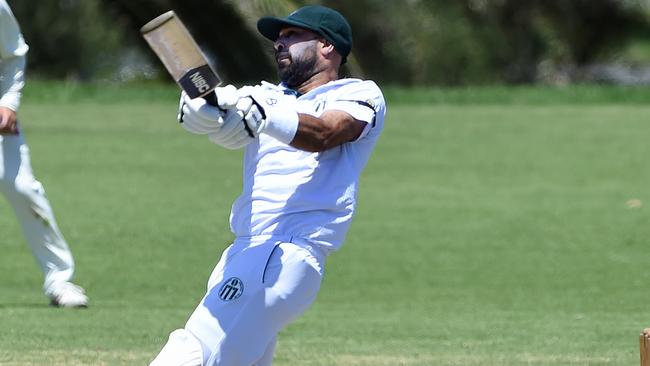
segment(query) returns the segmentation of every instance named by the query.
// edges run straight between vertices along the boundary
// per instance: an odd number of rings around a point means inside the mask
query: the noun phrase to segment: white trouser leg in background
[[[34,177],[30,163],[29,150],[22,135],[0,135],[0,191],[4,194],[14,210],[21,226],[24,234],[36,260],[44,273],[44,291],[49,296],[57,285],[71,280],[74,272],[74,265],[73,258],[67,244],[58,228],[49,202],[45,195],[43,187]]]
[[[271,366],[277,333],[306,310],[314,301],[319,290],[323,274],[324,257],[293,243],[280,243],[265,250],[236,252],[226,251],[211,276],[207,293],[188,321],[185,328],[199,340],[203,347],[204,366]]]

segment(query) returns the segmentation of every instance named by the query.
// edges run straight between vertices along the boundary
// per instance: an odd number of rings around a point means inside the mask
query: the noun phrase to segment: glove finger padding
[[[241,112],[243,116],[247,115],[254,103],[253,102],[252,97],[248,96],[244,97],[241,97],[238,101],[235,106],[236,109]]]
[[[223,118],[219,117],[216,121],[208,121],[197,116],[197,114],[192,112],[189,106],[185,104],[182,109],[183,120],[182,127],[188,131],[197,134],[205,134],[209,133],[216,132],[220,129],[223,123]]]
[[[219,145],[228,149],[232,149],[232,150],[241,148],[247,145],[253,141],[248,135],[239,135],[236,139],[232,139],[221,143],[219,143]],[[207,136],[210,137],[210,135]]]
[[[190,99],[186,94],[183,99],[181,110],[179,114],[182,119],[184,128],[190,132],[198,134],[205,134],[215,132],[219,130],[223,124],[223,116],[221,111],[217,108],[210,105],[202,98]]]
[[[243,116],[243,120],[244,126],[250,137],[253,138],[257,137],[261,131],[263,127],[263,123],[264,113],[260,111],[260,109],[256,101],[251,97],[251,96],[247,96],[240,99],[236,106],[237,110],[241,112]]]
[[[222,112],[217,108],[208,104],[206,100],[202,98],[198,98],[190,99],[189,96],[185,95],[184,100],[185,103],[189,108],[190,113],[194,114],[198,118],[204,120],[208,122],[212,121],[216,121],[222,116]]]
[[[218,134],[223,141],[229,140],[240,134],[246,134],[242,121],[243,116],[240,111],[234,110],[229,110],[226,115],[221,131],[220,130]]]
[[[248,134],[244,127],[244,124],[242,120],[242,113],[237,110],[229,110],[224,120],[222,128],[216,132],[208,134],[209,139],[214,143],[232,149],[242,147],[249,143],[252,139]]]
[[[218,107],[225,110],[230,109],[234,108],[239,100],[239,95],[238,91],[236,87],[232,85],[228,85],[224,87],[217,87],[214,91],[216,95]]]
[[[225,139],[218,133],[213,133],[207,135],[210,141],[216,144],[229,149],[237,149],[242,147],[253,141],[244,130],[243,133],[239,133],[233,136],[229,139]]]

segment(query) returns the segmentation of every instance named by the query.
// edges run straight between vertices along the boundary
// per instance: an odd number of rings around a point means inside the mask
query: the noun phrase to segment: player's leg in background
[[[185,329],[194,335],[202,343],[205,365],[215,366],[228,365],[271,365],[276,336],[278,332],[309,308],[316,297],[322,280],[322,269],[324,258],[317,258],[308,250],[291,243],[282,243],[277,246],[268,260],[262,285],[244,302],[224,304],[219,298],[209,294],[220,290],[221,282],[212,288],[188,321]]]
[[[56,223],[52,210],[41,183],[35,179],[32,171],[29,154],[29,149],[21,135],[5,135],[0,137],[0,190],[7,198],[15,212],[27,241],[37,262],[44,273],[44,291],[54,302],[61,301],[60,306],[87,306],[87,299],[83,293],[83,289],[70,283],[74,273],[74,262],[71,252]]]

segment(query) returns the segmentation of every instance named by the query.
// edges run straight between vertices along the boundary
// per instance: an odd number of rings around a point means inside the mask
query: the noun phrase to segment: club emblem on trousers
[[[239,278],[233,277],[225,281],[219,291],[218,295],[221,300],[226,301],[231,301],[236,299],[240,297],[244,290],[243,282]]]

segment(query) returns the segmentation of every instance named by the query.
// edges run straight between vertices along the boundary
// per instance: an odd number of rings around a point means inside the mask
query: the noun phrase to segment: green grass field
[[[638,365],[638,332],[650,323],[650,273],[647,269],[650,213],[650,104],[644,104],[643,91],[635,90],[629,100],[623,92],[582,89],[569,99],[567,91],[509,91],[489,92],[435,91],[409,105],[408,92],[392,91],[385,131],[361,180],[358,212],[344,248],[329,259],[324,284],[315,306],[280,335],[275,366],[436,365]],[[202,137],[187,134],[175,123],[176,91],[173,87],[135,90],[69,90],[62,86],[45,84],[26,93],[21,114],[37,177],[44,183],[60,225],[76,257],[78,282],[88,290],[92,306],[84,311],[50,308],[40,290],[42,278],[6,201],[0,199],[0,326],[0,365],[144,365],[154,357],[170,331],[182,325],[204,292],[207,277],[230,239],[227,221],[231,202],[240,191],[240,152],[222,150]]]

